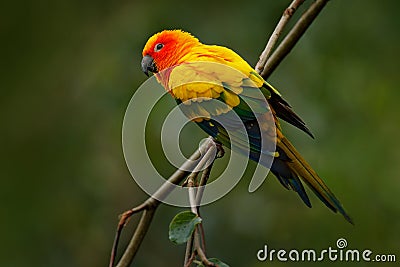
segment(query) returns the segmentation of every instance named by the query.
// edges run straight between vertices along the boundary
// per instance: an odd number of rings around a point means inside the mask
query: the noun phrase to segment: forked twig
[[[198,232],[197,234],[197,229],[195,229],[194,234],[194,243],[195,251],[199,257],[202,263],[208,266],[213,267],[211,266],[216,266],[215,264],[209,261],[205,254],[205,253],[201,247],[199,239],[200,239]]]
[[[257,63],[255,67],[255,69],[258,73],[262,73],[267,62],[279,38],[285,27],[297,9],[305,0],[293,0],[293,1],[289,6],[289,7],[285,9],[281,18],[270,37],[268,42],[264,50],[261,54]]]
[[[174,185],[180,184],[190,173],[183,170],[193,170],[194,173],[198,169],[197,165],[204,165],[207,161],[212,160],[214,155],[208,152],[215,146],[211,137],[208,142],[204,142],[200,147],[172,176],[150,197],[144,202],[136,207],[125,212],[121,216],[117,228],[111,253],[109,266],[114,267],[117,253],[118,244],[121,236],[122,230],[129,220],[132,215],[143,211],[142,216],[129,244],[117,265],[117,267],[128,267],[136,254],[147,231],[156,209],[159,205],[161,200],[165,199],[174,188]]]
[[[148,208],[144,210],[144,211],[137,227],[132,238],[129,243],[117,266],[118,267],[125,267],[129,265],[133,259],[136,254],[147,231],[150,225],[158,204],[152,208]],[[114,256],[116,253],[117,246],[115,247]],[[113,262],[109,264],[112,266]],[[122,227],[119,233],[121,233]],[[113,261],[116,259],[114,257]]]
[[[289,53],[318,15],[320,12],[328,2],[330,0],[317,0],[310,5],[310,6],[302,15],[297,22],[279,45],[263,67],[263,71],[260,73],[263,78],[267,79],[281,62]]]
[[[117,249],[119,242],[120,236],[123,228],[126,224],[131,216],[136,213],[140,212],[146,209],[147,207],[145,203],[142,203],[142,204],[136,207],[121,214],[119,223],[118,224],[114,240],[113,247],[111,253],[111,257],[109,265],[111,267],[113,267],[116,256]],[[143,220],[149,220],[147,215],[145,219],[144,214],[146,213],[143,213],[143,215],[135,232],[138,231],[140,224]],[[130,252],[133,249],[129,249]]]

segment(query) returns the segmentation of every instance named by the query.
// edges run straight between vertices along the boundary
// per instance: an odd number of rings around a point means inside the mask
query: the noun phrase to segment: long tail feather
[[[323,203],[335,212],[339,211],[343,215],[346,220],[352,224],[354,224],[350,216],[347,214],[342,205],[339,201],[322,180],[318,175],[299,153],[286,137],[284,137],[280,130],[277,130],[277,137],[278,141],[277,145],[286,155],[291,161],[285,162],[290,169],[290,171],[300,177],[312,190],[319,198]],[[301,195],[297,189],[293,188],[296,191]]]

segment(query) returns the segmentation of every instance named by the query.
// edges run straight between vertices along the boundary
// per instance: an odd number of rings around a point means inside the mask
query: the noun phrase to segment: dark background
[[[2,266],[107,266],[118,214],[142,201],[147,197],[132,180],[124,161],[121,144],[121,128],[125,109],[136,88],[147,79],[140,69],[141,51],[148,37],[162,29],[179,28],[192,32],[204,42],[230,46],[254,66],[288,1],[264,1],[220,3],[216,1],[183,2],[173,1],[59,1],[2,2],[0,10],[1,74],[0,120],[1,124],[1,184],[0,189],[1,225],[0,260]],[[349,249],[371,249],[374,253],[393,254],[400,260],[400,204],[399,96],[399,44],[400,36],[399,1],[332,0],[326,7],[292,52],[269,79],[305,120],[317,138],[313,140],[297,130],[285,125],[285,132],[335,193],[355,220],[356,226],[351,226],[339,215],[333,214],[312,195],[313,209],[306,208],[294,193],[285,191],[272,175],[254,195],[247,192],[248,179],[244,179],[229,195],[203,209],[208,255],[219,258],[233,266],[282,266],[280,262],[258,263],[255,253],[265,244],[274,249],[324,249],[330,246],[334,248],[338,238],[347,238]],[[184,246],[177,246],[168,241],[168,225],[173,216],[182,209],[160,206],[133,266],[182,266]],[[206,136],[194,126],[182,139],[196,147],[198,139]],[[132,229],[130,224],[121,243],[126,243]],[[326,261],[317,265],[332,265]]]

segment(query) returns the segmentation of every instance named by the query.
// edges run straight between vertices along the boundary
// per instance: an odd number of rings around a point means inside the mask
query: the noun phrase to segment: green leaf
[[[180,244],[187,242],[190,237],[192,234],[197,224],[201,223],[202,219],[198,216],[190,211],[185,211],[177,214],[173,219],[170,224],[169,229],[169,238],[173,243]]]
[[[207,259],[211,262],[217,265],[217,267],[228,267],[230,266],[216,258],[209,258],[211,259]],[[200,267],[204,267],[205,266],[201,263],[196,266]]]

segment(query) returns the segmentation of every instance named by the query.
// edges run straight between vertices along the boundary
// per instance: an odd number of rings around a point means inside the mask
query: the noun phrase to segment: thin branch
[[[196,203],[197,207],[199,207],[201,203],[201,200],[203,196],[204,190],[209,178],[213,164],[213,162],[211,162],[209,166],[205,169],[203,170],[199,185],[195,203]]]
[[[196,255],[194,252],[193,254],[191,250],[189,256],[189,257],[187,261],[187,263],[186,261],[184,267],[190,267],[190,266],[194,261],[195,263],[195,259]]]
[[[193,252],[192,254],[193,246],[193,234],[189,239],[186,245],[185,255],[184,264],[185,267],[188,266],[190,266],[193,261],[195,258],[195,256]]]
[[[189,188],[189,196],[191,211],[199,216],[200,216],[199,209],[200,204],[203,194],[204,190],[204,186],[207,182],[213,165],[214,161],[212,161],[207,168],[203,170],[201,178],[197,188],[197,192],[194,191],[195,181],[194,181],[198,174],[198,172],[194,172],[189,175],[187,185]],[[189,267],[192,263],[196,256],[196,249],[194,249],[194,237],[196,230],[189,239],[186,245],[184,265],[185,267]],[[200,232],[201,238],[201,249],[205,250],[205,237],[203,225],[201,222],[197,227]],[[215,158],[217,157],[217,153],[213,153]],[[206,153],[208,153],[213,149],[211,149]],[[200,162],[198,166],[202,164]],[[207,157],[207,155],[204,156]]]
[[[144,211],[140,221],[133,235],[129,244],[116,267],[127,267],[132,261],[138,250],[149,227],[155,211],[161,200],[165,199],[174,188],[174,185],[180,184],[189,174],[186,170],[195,170],[198,165],[203,165],[210,160],[212,154],[208,152],[214,147],[212,138],[209,138],[209,142],[204,142],[200,148],[175,172],[155,193],[144,202],[136,207],[123,213],[120,217],[120,220],[118,224],[110,259],[109,267],[113,267],[115,262],[118,244],[123,227],[126,225],[131,216],[139,212]],[[196,165],[198,158],[200,161]]]
[[[214,155],[214,158],[210,158],[211,162],[206,162],[209,164],[206,169],[203,170],[201,178],[196,191],[194,187],[196,184],[195,180],[198,176],[198,172],[194,172],[189,175],[187,185],[189,187],[188,191],[191,210],[194,213],[199,216],[199,208],[204,191],[204,187],[207,183],[214,161],[217,157],[218,153],[212,148],[206,152]],[[202,223],[198,224],[195,229],[195,230],[190,238],[187,243],[186,248],[185,255],[184,266],[190,266],[196,256],[196,254],[199,255],[201,261],[207,266],[216,266],[208,260],[205,254],[205,238],[204,229]],[[203,165],[200,163],[196,167],[194,171],[198,171],[197,167],[200,166],[201,169]],[[206,158],[207,154],[202,160],[202,161]]]
[[[207,266],[216,266],[215,264],[209,261],[201,247],[199,239],[200,239],[199,236],[197,229],[196,229],[194,233],[194,246],[197,253],[199,257],[203,264],[204,264]]]
[[[193,172],[188,176],[187,180],[187,184],[189,193],[189,197],[190,209],[194,214],[197,214],[196,197],[196,193],[194,187],[195,183],[194,180],[197,176],[200,173],[196,172]],[[195,230],[186,243],[185,259],[183,265],[184,266],[190,266],[195,258],[196,256],[193,252],[194,235],[196,231]]]
[[[197,213],[200,217],[200,211],[199,209],[203,195],[205,187],[203,187],[207,184],[211,171],[214,162],[211,162],[209,166],[204,170],[203,170],[196,196]],[[201,239],[201,246],[204,251],[206,251],[205,234],[204,228],[202,222],[198,227],[200,233]],[[222,153],[221,156],[225,152],[220,152]]]
[[[198,215],[198,212],[196,200],[196,194],[194,186],[195,186],[195,181],[194,181],[198,174],[198,172],[194,172],[189,175],[187,184],[188,188],[189,200],[192,213]],[[195,255],[194,251],[196,250],[195,236],[197,231],[196,232],[196,227],[193,233],[186,244],[186,249],[185,253],[184,266],[190,266],[194,259],[195,259]]]
[[[129,266],[137,252],[145,236],[150,225],[155,212],[158,205],[151,209],[146,209],[143,213],[139,223],[134,234],[118,264],[117,263],[117,267],[122,267]]]
[[[204,227],[203,228],[203,223],[200,223],[198,226],[199,232],[201,239],[200,237],[201,243],[201,247],[204,252],[206,252],[205,234]],[[199,215],[200,217],[200,214]]]
[[[132,209],[125,212],[121,215],[120,220],[118,224],[116,234],[114,240],[109,266],[112,267],[114,266],[114,264],[116,256],[117,249],[122,229],[126,224],[130,217],[134,214],[144,210],[146,207],[145,203],[142,203],[142,204]]]
[[[258,61],[255,67],[255,69],[258,73],[262,73],[264,69],[265,65],[271,54],[279,38],[285,27],[295,12],[298,8],[305,0],[293,0],[293,1],[289,6],[289,7],[285,9],[281,18],[271,36],[264,50],[260,56]]]
[[[304,13],[284,39],[280,44],[266,63],[264,69],[261,73],[261,76],[265,79],[267,79],[281,62],[288,54],[299,40],[304,33],[312,23],[329,0],[316,0]]]
[[[196,201],[196,194],[194,186],[195,185],[193,180],[190,180],[188,183],[189,203],[190,202],[191,211],[197,215],[198,215]],[[190,175],[189,178],[192,179],[193,179],[198,176],[196,175]]]

